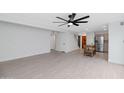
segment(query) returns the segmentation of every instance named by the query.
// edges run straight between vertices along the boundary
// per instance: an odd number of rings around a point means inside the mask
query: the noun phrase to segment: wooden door
[[[82,36],[82,48],[86,48],[86,36]]]

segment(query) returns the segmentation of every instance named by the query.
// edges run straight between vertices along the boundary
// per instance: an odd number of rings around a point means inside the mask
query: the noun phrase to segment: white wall
[[[66,52],[70,52],[74,50],[79,49],[78,44],[78,38],[73,34],[75,33],[71,33],[67,32],[66,35],[66,43],[67,49],[66,47]]]
[[[25,57],[34,55],[46,53],[50,52],[50,32],[48,31],[44,31],[41,29],[34,28],[26,26],[14,24],[4,22],[0,22],[0,62],[2,61],[11,60],[13,59]]]
[[[50,39],[50,49],[55,49],[55,43],[56,41],[55,36],[55,32],[51,32]]]
[[[74,33],[64,32],[58,32],[56,35],[56,50],[59,51],[63,51],[67,53],[68,52],[75,50],[79,48],[78,46],[78,42],[75,36],[74,37]]]
[[[120,22],[115,22],[117,23],[113,23],[109,25],[109,62],[114,63],[120,64],[124,64],[124,26],[122,26],[121,27]]]
[[[60,51],[66,51],[66,47],[67,49],[66,44],[66,37],[64,32],[57,32],[56,35],[56,46],[55,50]]]

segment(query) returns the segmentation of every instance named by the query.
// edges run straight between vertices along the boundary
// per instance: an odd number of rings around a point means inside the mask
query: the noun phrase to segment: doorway
[[[82,48],[86,48],[86,36],[82,36]]]

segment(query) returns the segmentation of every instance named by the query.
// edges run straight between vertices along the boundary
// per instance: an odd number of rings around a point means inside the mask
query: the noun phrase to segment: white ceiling
[[[88,23],[80,24],[80,26],[72,26],[68,28],[67,25],[59,27],[58,28],[59,23],[52,23],[55,21],[62,21],[56,18],[58,16],[63,18],[68,19],[68,17],[69,13],[0,13],[0,20],[5,21],[16,23],[32,26],[37,27],[48,29],[50,29],[56,31],[74,31],[78,32],[87,31],[103,31],[105,28],[107,31],[107,27],[104,25],[106,25],[112,22],[119,21],[124,21],[124,13],[77,13],[76,18],[74,19],[78,18],[88,15],[90,15],[90,18],[89,19],[85,19],[89,21]]]

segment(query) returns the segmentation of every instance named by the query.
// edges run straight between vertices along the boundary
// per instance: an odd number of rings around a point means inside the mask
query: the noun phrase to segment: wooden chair
[[[87,45],[85,49],[84,50],[84,55],[89,56],[93,56],[97,53],[96,52],[95,46]]]

